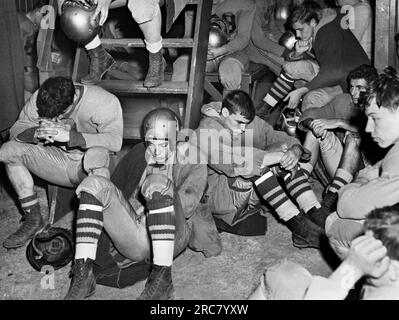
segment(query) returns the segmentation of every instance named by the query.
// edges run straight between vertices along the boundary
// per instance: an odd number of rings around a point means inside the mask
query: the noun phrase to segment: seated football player
[[[287,227],[291,230],[294,247],[319,247],[324,231],[312,221],[323,212],[321,207],[303,171],[297,166],[305,151],[297,139],[290,136],[285,132],[276,131],[267,123],[255,115],[255,110],[250,96],[243,91],[235,90],[228,93],[222,102],[213,102],[202,107],[202,118],[194,136],[190,137],[189,143],[199,148],[209,167],[208,180],[209,185],[206,194],[214,216],[231,225],[254,214],[257,210],[242,210],[248,202],[253,204],[260,201],[255,190],[278,215]],[[282,183],[288,192],[285,191],[278,180],[279,175],[286,178]],[[294,204],[290,197],[294,199],[298,205]]]
[[[206,164],[180,164],[176,162],[176,138],[180,127],[178,117],[169,109],[161,108],[149,112],[143,121],[143,129],[146,146],[142,143],[137,145],[122,159],[112,177],[112,181],[102,176],[91,175],[78,186],[79,206],[76,225],[76,245],[71,284],[65,299],[83,299],[95,293],[96,282],[103,283],[111,282],[112,286],[119,286],[123,283],[133,284],[139,280],[147,278],[145,287],[139,298],[146,300],[173,298],[172,266],[174,257],[181,253],[188,245],[197,251],[206,251],[207,256],[219,254],[221,249],[220,239],[211,215],[200,208],[200,201],[206,186],[207,176]]]
[[[325,195],[322,205],[326,206],[331,212],[335,211],[336,203],[338,196],[338,192],[341,187],[351,182],[358,171],[362,161],[362,156],[360,148],[361,142],[361,132],[364,126],[364,116],[361,110],[358,106],[359,100],[361,103],[361,94],[367,93],[372,83],[378,76],[377,71],[374,67],[367,65],[363,65],[350,72],[348,77],[349,89],[349,94],[343,94],[336,97],[330,102],[322,108],[312,108],[307,110],[303,113],[298,125],[299,128],[306,132],[304,146],[311,151],[312,155],[309,162],[301,164],[302,168],[310,175],[320,155],[324,165],[332,181],[329,186]],[[325,219],[321,219],[319,223],[324,227]]]

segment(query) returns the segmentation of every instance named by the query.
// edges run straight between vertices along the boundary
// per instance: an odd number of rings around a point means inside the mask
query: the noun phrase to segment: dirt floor
[[[336,262],[335,258],[329,253],[314,249],[298,249],[292,246],[290,231],[271,215],[268,219],[268,231],[265,236],[251,237],[243,237],[225,233],[221,234],[223,245],[223,253],[217,257],[206,258],[200,253],[194,252],[188,249],[176,259],[173,268],[173,275],[176,299],[193,300],[216,300],[227,299],[231,300],[246,299],[258,283],[261,275],[265,268],[284,258],[288,258],[306,267],[311,273],[324,276],[329,275]],[[0,246],[0,299],[38,299],[43,300],[62,299],[68,290],[70,265],[56,271],[52,282],[47,280],[45,275],[34,270],[27,261],[25,255],[26,247],[8,251]],[[1,167],[0,180],[0,244],[12,232],[17,228],[19,216],[17,208],[2,168]],[[134,299],[141,293],[145,282],[143,281],[131,287],[123,289],[116,289],[98,285],[96,293],[89,299],[112,299],[117,300]],[[47,203],[45,187],[37,186],[43,212],[47,212]],[[320,197],[321,191],[320,184],[312,180],[316,192]]]

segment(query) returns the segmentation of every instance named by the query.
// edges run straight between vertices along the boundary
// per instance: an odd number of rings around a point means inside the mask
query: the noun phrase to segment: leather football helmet
[[[227,43],[228,39],[229,31],[229,26],[227,22],[223,19],[215,15],[211,17],[211,20],[209,34],[208,47],[213,48],[217,48],[222,46]]]
[[[62,11],[60,18],[60,24],[62,29],[68,38],[82,45],[89,43],[99,32],[101,27],[99,26],[100,14],[96,17],[95,21],[93,18],[97,5],[91,0],[68,0],[63,3],[61,11]]]
[[[26,257],[33,268],[40,272],[43,266],[52,266],[56,270],[68,264],[73,259],[74,253],[74,246],[71,232],[65,229],[56,227],[48,227],[47,229],[35,235],[28,245],[26,251]]]
[[[279,40],[279,44],[289,50],[292,50],[294,47],[297,41],[295,34],[291,31],[288,31],[284,33]]]
[[[146,141],[151,140],[169,140],[176,137],[177,132],[179,131],[181,126],[179,117],[171,110],[167,108],[159,108],[149,112],[145,117],[143,121],[142,127],[143,131],[143,136]]]

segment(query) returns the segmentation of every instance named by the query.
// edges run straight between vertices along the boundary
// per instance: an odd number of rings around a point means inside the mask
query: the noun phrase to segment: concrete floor
[[[176,299],[197,300],[246,299],[258,283],[263,270],[280,259],[288,258],[306,267],[311,273],[324,276],[329,275],[333,266],[336,262],[330,254],[316,249],[298,249],[292,246],[291,234],[287,228],[278,222],[271,215],[268,219],[268,231],[265,236],[251,237],[243,237],[225,233],[221,234],[223,246],[223,252],[219,257],[206,258],[200,253],[194,252],[188,249],[174,261],[173,274]],[[25,247],[8,251],[0,246],[0,299],[38,299],[43,300],[62,299],[68,290],[70,265],[56,271],[53,278],[53,287],[51,282],[46,282],[47,276],[34,270],[27,261],[25,255]],[[0,175],[1,182],[0,189],[0,244],[12,232],[17,228],[19,216],[14,200],[10,193],[3,171]],[[143,281],[131,287],[123,289],[116,289],[103,286],[97,286],[97,292],[89,299],[113,299],[117,300],[134,299],[141,293],[145,282]],[[45,190],[43,186],[37,186],[43,213],[48,211]],[[317,194],[321,195],[321,187],[319,183],[312,181]]]

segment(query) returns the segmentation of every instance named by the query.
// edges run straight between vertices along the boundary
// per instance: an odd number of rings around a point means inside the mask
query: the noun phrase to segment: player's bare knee
[[[350,147],[358,148],[359,147],[361,143],[361,139],[359,134],[354,132],[352,133],[348,133],[345,138],[345,146]]]

